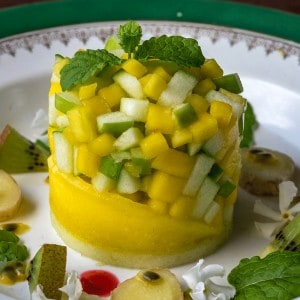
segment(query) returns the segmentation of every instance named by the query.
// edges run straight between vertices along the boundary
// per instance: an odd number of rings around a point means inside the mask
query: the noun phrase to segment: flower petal
[[[294,183],[295,182],[289,181],[284,181],[279,184],[279,207],[281,212],[287,211],[293,199],[297,194],[297,188]]]
[[[68,295],[69,300],[79,300],[82,293],[82,286],[77,274],[75,271],[72,271],[69,275],[67,280],[67,284],[60,288],[61,291]]]
[[[200,269],[205,260],[201,259],[200,259],[198,263],[187,271],[186,273],[182,275],[182,277],[185,281],[189,288],[191,288],[193,291],[198,281],[200,281],[199,278]]]
[[[258,231],[265,237],[269,239],[271,239],[280,229],[284,224],[284,222],[276,222],[268,223],[254,222],[255,225]]]
[[[296,204],[289,209],[290,213],[294,215],[297,215],[295,214],[300,213],[300,203],[298,203]]]
[[[210,292],[216,296],[215,298],[216,300],[219,299],[219,300],[224,299],[228,300],[233,298],[235,294],[235,290],[233,286],[226,286],[217,284],[212,281],[213,280],[208,279],[206,283],[206,287]]]
[[[206,297],[204,292],[205,290],[205,286],[203,282],[199,282],[195,287],[195,291],[194,289],[190,294],[191,298],[194,300],[206,300]]]
[[[253,211],[255,212],[253,213],[259,214],[263,216],[271,219],[275,221],[280,221],[281,219],[281,214],[275,211],[266,205],[259,199],[258,198],[255,202]]]
[[[211,277],[218,276],[223,276],[225,272],[224,268],[220,265],[216,264],[212,264],[205,267],[201,270],[200,279],[202,282],[206,283],[207,279]]]

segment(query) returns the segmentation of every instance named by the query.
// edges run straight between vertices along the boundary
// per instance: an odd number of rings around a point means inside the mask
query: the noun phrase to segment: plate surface
[[[204,54],[208,58],[215,57],[226,73],[239,72],[244,88],[243,94],[253,105],[260,126],[256,133],[256,144],[285,152],[293,158],[297,166],[295,182],[299,185],[300,147],[299,131],[300,123],[300,88],[299,84],[300,72],[300,45],[295,43],[269,36],[231,28],[196,23],[140,21],[145,39],[157,34],[180,35],[194,38],[198,40]],[[47,98],[52,65],[56,53],[71,57],[78,48],[102,48],[107,37],[116,31],[121,22],[101,22],[52,28],[23,34],[0,40],[0,129],[8,123],[33,140],[38,133],[30,126],[36,112],[40,108],[47,110]],[[47,173],[14,175],[23,190],[23,204],[17,217],[11,221],[27,223],[32,228],[21,236],[33,255],[43,243],[63,243],[50,225],[48,198],[48,187],[45,181]],[[233,232],[228,242],[214,254],[205,259],[206,263],[221,263],[228,273],[242,258],[259,254],[267,241],[258,234],[254,227],[253,197],[240,191],[235,213]],[[131,276],[135,275],[136,271],[108,266],[101,266],[98,262],[85,258],[68,248],[68,271],[74,270],[78,272],[98,268],[109,270],[116,274],[121,281]],[[11,287],[0,285],[0,292],[9,295],[15,299],[29,299],[27,284],[22,283]],[[173,268],[179,279],[191,265]]]

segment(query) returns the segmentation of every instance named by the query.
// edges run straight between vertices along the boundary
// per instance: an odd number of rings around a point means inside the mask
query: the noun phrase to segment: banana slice
[[[21,200],[21,192],[20,188],[16,182],[11,175],[10,175],[3,170],[0,170],[0,221],[4,221],[9,219],[13,217],[17,212],[20,206]]]
[[[268,196],[278,196],[278,186],[280,182],[290,180],[294,173],[295,165],[292,159],[287,155],[283,153],[269,149],[260,147],[253,147],[251,148],[245,148],[241,149],[242,163],[242,169],[239,184],[242,188],[255,195]]]

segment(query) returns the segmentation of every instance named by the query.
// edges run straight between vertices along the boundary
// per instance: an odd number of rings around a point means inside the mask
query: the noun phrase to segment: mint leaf
[[[142,35],[142,30],[139,24],[134,21],[129,21],[124,25],[119,27],[118,33],[117,36],[119,40],[119,43],[125,52],[129,54],[129,57],[131,57],[131,54],[135,52],[136,47],[139,45]]]
[[[190,67],[198,67],[202,65],[205,59],[202,53],[201,49],[196,40],[190,38],[186,38],[179,36],[168,36],[164,35],[159,37],[153,37],[148,40],[144,41],[138,48],[135,54],[135,58],[139,60],[147,60],[153,58],[162,60],[175,62],[181,66]]]
[[[236,291],[235,300],[244,300],[248,299],[263,300],[278,300],[290,300],[300,295],[300,252],[285,251],[281,252],[277,251],[270,254],[262,259],[257,256],[247,259],[242,259],[237,267],[232,270],[228,276],[229,283],[235,287]]]
[[[61,79],[60,83],[63,91],[72,89],[78,84],[83,84],[87,82],[91,77],[97,75],[98,72],[102,70],[107,66],[113,66],[120,65],[122,61],[119,57],[116,56],[104,49],[100,50],[93,50],[89,49],[85,51],[78,51],[70,61],[70,63],[64,66],[61,71]]]
[[[254,133],[257,128],[259,125],[256,119],[256,117],[252,106],[248,101],[247,104],[246,109],[244,115],[244,120],[243,137],[240,143],[240,146],[241,148],[245,147],[249,147],[254,144]]]
[[[19,243],[19,237],[13,233],[5,230],[0,230],[0,272],[1,272],[6,268],[15,266],[18,262],[22,262],[26,260],[28,258],[29,254],[29,253],[26,246],[22,244]]]

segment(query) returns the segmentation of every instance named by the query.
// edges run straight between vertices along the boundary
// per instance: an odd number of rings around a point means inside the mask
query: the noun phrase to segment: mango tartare
[[[194,261],[215,251],[226,239],[231,231],[233,210],[237,195],[237,188],[241,166],[239,147],[243,117],[246,101],[241,95],[242,85],[237,74],[224,74],[216,59],[205,59],[196,40],[175,36],[160,36],[141,42],[141,27],[131,20],[119,28],[118,35],[109,39],[104,50],[80,50],[71,58],[57,55],[53,68],[49,96],[49,137],[51,152],[49,159],[50,208],[53,226],[67,245],[85,255],[103,263],[133,268],[169,267]]]

